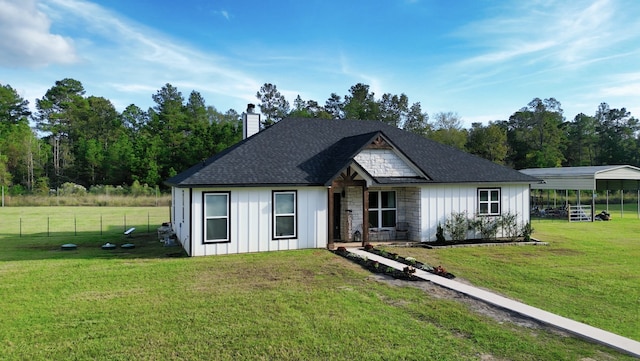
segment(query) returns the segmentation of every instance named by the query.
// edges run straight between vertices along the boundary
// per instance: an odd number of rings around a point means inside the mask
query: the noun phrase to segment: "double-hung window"
[[[478,215],[501,215],[501,192],[499,188],[493,189],[478,189]]]
[[[293,238],[297,237],[297,201],[296,203],[297,193],[294,191],[273,191],[273,239],[280,239]]]
[[[204,201],[205,205],[204,210],[204,243],[226,242],[230,241],[229,231],[230,225],[229,212],[230,214],[230,193],[224,192],[226,193],[204,193]]]
[[[396,223],[397,206],[396,199],[396,191],[369,191],[369,223],[371,228],[388,228],[395,227]]]

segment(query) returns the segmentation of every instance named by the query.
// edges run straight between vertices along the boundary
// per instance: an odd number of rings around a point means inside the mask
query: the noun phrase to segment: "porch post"
[[[334,242],[333,232],[334,228],[334,199],[333,201],[334,193],[334,185],[333,181],[330,187],[329,185],[328,192],[328,237],[327,248],[332,251],[335,247]]]
[[[368,237],[369,235],[369,217],[368,213],[369,207],[369,193],[368,188],[365,184],[363,187],[363,216],[362,233],[363,231],[362,238],[362,246],[364,247],[369,241]]]

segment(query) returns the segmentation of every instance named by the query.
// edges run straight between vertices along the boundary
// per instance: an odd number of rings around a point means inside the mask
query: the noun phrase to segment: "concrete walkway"
[[[423,279],[504,309],[509,310],[585,339],[614,348],[624,353],[640,358],[640,342],[569,319],[495,294],[487,291],[452,280],[421,270],[416,270],[415,275]],[[407,265],[370,253],[358,248],[347,248],[348,251],[378,262],[387,266],[401,270]]]

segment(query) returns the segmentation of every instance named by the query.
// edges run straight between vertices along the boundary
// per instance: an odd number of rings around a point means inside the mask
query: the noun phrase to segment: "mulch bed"
[[[365,246],[366,251],[398,262],[406,265],[402,271],[382,264],[377,261],[366,258],[354,253],[347,251],[345,247],[339,247],[333,252],[354,262],[361,265],[364,268],[374,273],[385,274],[397,279],[413,281],[423,281],[423,279],[414,275],[416,268],[425,271],[450,279],[456,278],[455,276],[447,271],[441,266],[433,267],[425,263],[419,262],[411,258],[405,258],[393,253],[377,249],[369,245]]]

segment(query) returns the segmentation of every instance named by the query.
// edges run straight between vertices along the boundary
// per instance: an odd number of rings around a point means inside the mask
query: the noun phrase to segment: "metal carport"
[[[608,165],[604,166],[565,167],[549,168],[534,168],[519,170],[523,173],[541,179],[542,182],[531,184],[531,189],[548,190],[561,190],[592,191],[592,195],[598,192],[606,192],[607,200],[607,212],[608,210],[608,199],[609,191],[619,191],[621,196],[621,217],[623,214],[624,199],[623,195],[624,191],[636,191],[638,195],[638,215],[640,218],[640,168],[628,165]],[[595,206],[595,200],[592,196],[592,220]],[[580,201],[578,191],[578,204]]]

